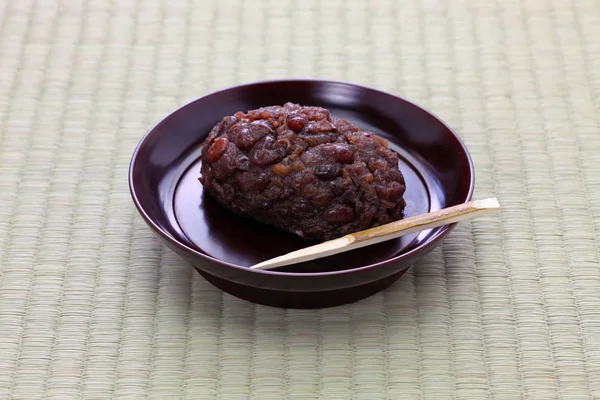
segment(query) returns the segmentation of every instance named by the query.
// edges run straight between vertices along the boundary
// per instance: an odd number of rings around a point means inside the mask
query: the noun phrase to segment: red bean
[[[288,118],[287,124],[290,129],[296,133],[299,133],[305,127],[307,122],[304,118],[298,117],[293,117],[289,119]]]
[[[259,122],[238,124],[230,129],[228,136],[240,148],[250,148],[261,139],[270,133],[271,131],[268,127]]]
[[[272,169],[274,174],[280,176],[284,176],[290,173],[290,169],[291,168],[283,164],[275,164]]]
[[[340,169],[339,165],[323,164],[316,167],[314,172],[317,177],[321,180],[330,180],[336,177],[340,173]]]
[[[206,154],[206,161],[210,164],[214,163],[220,159],[227,149],[229,142],[226,138],[223,137],[216,139],[213,143],[209,148]]]
[[[340,162],[345,164],[353,162],[354,158],[354,153],[351,148],[347,145],[341,144],[326,144],[321,147],[322,153],[327,157],[331,157]]]
[[[335,205],[326,210],[323,217],[325,221],[335,223],[342,224],[350,222],[354,219],[354,210],[350,207],[346,205]]]
[[[304,138],[310,147],[313,147],[318,145],[327,143],[331,142],[331,137],[327,134],[316,134],[312,135],[309,135]]]
[[[254,149],[250,152],[249,157],[250,161],[254,164],[260,167],[263,167],[270,164],[278,159],[279,156],[277,152],[273,150],[262,148],[264,149]]]
[[[392,181],[388,186],[384,186],[379,184],[375,186],[375,189],[379,198],[383,200],[390,201],[394,201],[401,197],[403,194],[404,189],[402,185],[395,181]]]
[[[241,191],[245,192],[256,191],[260,191],[264,189],[268,183],[268,179],[266,174],[258,174],[250,172],[244,172],[237,174],[236,182]]]

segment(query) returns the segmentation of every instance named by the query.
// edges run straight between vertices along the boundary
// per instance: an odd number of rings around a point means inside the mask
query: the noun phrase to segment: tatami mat
[[[140,398],[239,399],[599,399],[600,393],[600,5],[599,0],[251,0],[17,0],[0,0],[0,399]],[[126,185],[129,156],[146,129],[167,112],[196,96],[237,83],[284,77],[332,78],[364,84],[402,95],[433,111],[457,130],[467,143],[476,164],[477,197],[497,196],[504,207],[500,214],[461,224],[444,243],[388,290],[353,305],[314,311],[282,310],[253,305],[219,292],[161,244],[136,213]]]

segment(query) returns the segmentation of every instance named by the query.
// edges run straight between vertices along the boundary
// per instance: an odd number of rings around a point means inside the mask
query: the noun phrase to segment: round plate
[[[130,171],[130,188],[134,202],[147,223],[163,238],[170,247],[192,263],[206,279],[229,293],[254,302],[283,307],[313,308],[343,304],[366,297],[388,286],[402,274],[412,263],[432,249],[455,225],[446,226],[310,262],[288,266],[272,271],[249,270],[248,266],[313,244],[288,233],[234,214],[220,206],[210,195],[205,194],[199,181],[200,170],[199,149],[212,127],[226,115],[270,105],[281,105],[287,102],[325,107],[336,117],[346,119],[364,131],[370,131],[387,139],[400,156],[399,164],[406,181],[406,216],[417,215],[471,200],[474,181],[472,161],[465,147],[456,134],[436,117],[410,102],[383,92],[342,82],[306,80],[260,82],[231,88],[195,100],[170,114],[149,131],[139,144],[133,156]]]

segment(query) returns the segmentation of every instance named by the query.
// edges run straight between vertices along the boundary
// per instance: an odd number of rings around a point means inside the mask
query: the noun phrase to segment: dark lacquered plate
[[[288,102],[325,107],[336,117],[347,119],[364,131],[370,131],[389,139],[390,145],[400,154],[400,167],[406,179],[406,216],[416,215],[465,202],[471,199],[474,182],[473,164],[467,150],[456,134],[440,120],[420,107],[393,95],[372,89],[341,82],[309,80],[259,82],[226,89],[195,100],[169,114],[146,134],[133,154],[130,170],[130,187],[134,203],[146,221],[172,249],[186,259],[212,284],[233,295],[257,303],[281,307],[316,308],[338,305],[359,300],[384,289],[400,277],[409,266],[436,246],[455,226],[449,225],[307,263],[293,265],[270,271],[249,270],[248,266],[313,244],[288,233],[233,214],[218,204],[211,196],[204,193],[198,180],[200,168],[199,148],[212,127],[225,116],[263,106],[282,104]]]

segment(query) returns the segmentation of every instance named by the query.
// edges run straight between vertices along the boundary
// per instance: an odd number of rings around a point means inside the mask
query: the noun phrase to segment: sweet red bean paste
[[[233,212],[296,234],[303,238],[324,241],[400,219],[404,208],[405,180],[398,166],[398,154],[388,147],[388,141],[369,132],[363,132],[347,121],[332,117],[327,109],[287,103],[283,106],[269,106],[223,118],[212,130],[201,148],[202,163],[200,181],[208,193]]]

